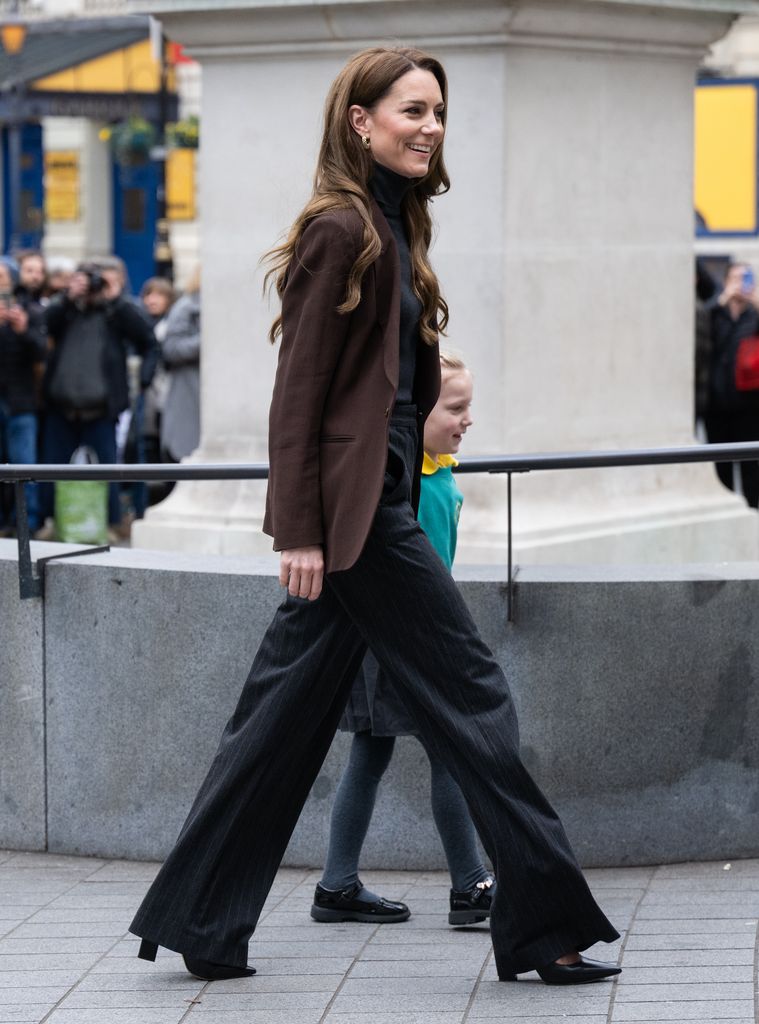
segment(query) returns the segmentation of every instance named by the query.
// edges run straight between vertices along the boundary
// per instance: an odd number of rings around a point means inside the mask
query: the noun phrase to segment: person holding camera
[[[37,419],[35,377],[36,367],[45,359],[46,347],[42,318],[33,311],[24,309],[14,295],[14,281],[9,265],[3,261],[0,265],[0,461],[18,464],[34,464],[37,460]],[[37,484],[27,483],[25,487],[27,513],[30,530],[34,531],[40,526]],[[6,520],[1,526],[2,532],[13,532],[13,513],[11,508],[0,507],[0,520]]]
[[[129,403],[127,361],[130,345],[142,358],[140,385],[143,390],[148,386],[155,369],[158,352],[152,328],[138,308],[114,289],[97,263],[84,263],[77,268],[65,293],[51,301],[45,312],[51,350],[44,385],[47,412],[43,442],[43,462],[49,464],[67,463],[76,449],[84,445],[94,449],[100,463],[116,463],[116,420]],[[109,523],[113,526],[120,524],[121,514],[117,487],[109,487]],[[46,513],[52,515],[52,488],[48,486],[45,498]]]

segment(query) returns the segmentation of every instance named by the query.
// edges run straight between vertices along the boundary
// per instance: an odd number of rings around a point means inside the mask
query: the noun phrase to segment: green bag
[[[107,544],[108,512],[108,483],[104,481],[58,481],[55,485],[55,529],[57,539],[63,542],[102,545]],[[80,447],[74,453],[71,459],[71,464],[96,464],[98,460],[94,451],[87,447]]]

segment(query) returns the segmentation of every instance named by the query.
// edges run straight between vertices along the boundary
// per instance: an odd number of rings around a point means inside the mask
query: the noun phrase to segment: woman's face
[[[424,429],[424,448],[430,455],[453,454],[458,452],[463,436],[468,428],[472,424],[471,409],[473,383],[471,374],[467,369],[455,370],[442,369],[440,398],[426,421]]]
[[[148,312],[153,316],[158,317],[163,315],[167,310],[169,306],[169,300],[168,296],[156,290],[151,290],[145,294],[142,301]]]
[[[442,141],[444,132],[443,119],[444,104],[438,81],[429,70],[413,69],[396,80],[389,92],[370,109],[354,105],[348,111],[353,128],[361,135],[370,137],[372,156],[378,163],[399,174],[409,178],[422,178],[428,173],[431,156]]]

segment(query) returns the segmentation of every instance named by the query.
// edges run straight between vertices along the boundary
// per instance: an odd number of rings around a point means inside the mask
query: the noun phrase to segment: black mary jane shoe
[[[216,963],[185,955],[181,955],[188,973],[203,981],[226,980],[253,976],[256,972],[255,968],[221,964]],[[155,961],[158,948],[157,944],[143,939],[137,957],[150,961]]]
[[[590,983],[621,974],[621,968],[615,964],[587,959],[581,956],[578,961],[568,964],[561,964],[553,962],[536,970],[544,984],[551,985],[570,985]]]
[[[490,917],[492,900],[494,895],[495,878],[489,876],[468,891],[458,891],[451,889],[450,894],[450,911],[448,917],[448,923],[453,926],[459,926],[482,922]]]
[[[326,889],[320,884],[316,885],[313,904],[310,913],[313,920],[324,923],[333,923],[345,921],[353,921],[373,923],[396,923],[408,920],[411,911],[404,903],[387,900],[381,897],[371,901],[356,899],[363,886],[359,881],[345,889],[336,891]]]

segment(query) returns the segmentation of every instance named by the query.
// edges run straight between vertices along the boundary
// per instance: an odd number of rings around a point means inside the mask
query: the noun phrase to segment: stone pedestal
[[[261,301],[260,256],[282,235],[308,195],[320,134],[322,103],[330,82],[351,52],[384,39],[410,41],[441,55],[450,78],[450,115],[445,154],[454,186],[433,205],[440,232],[432,255],[452,311],[448,344],[464,354],[475,375],[475,423],[462,452],[472,454],[676,445],[692,441],[693,304],[692,127],[693,82],[699,61],[711,42],[724,35],[741,3],[485,0],[227,3],[209,8],[189,0],[158,1],[167,32],[203,63],[202,216],[203,303],[202,438],[197,461],[256,461],[266,457],[267,413],[276,355],[265,339],[274,310]],[[517,552],[523,560],[554,561],[753,557],[759,552],[759,524],[741,501],[720,487],[710,466],[534,475],[516,483]],[[182,484],[134,530],[136,545],[225,553],[270,551],[270,540],[260,535],[263,484]],[[485,561],[502,558],[505,545],[504,480],[472,476],[461,482],[468,500],[462,522],[461,558]]]

